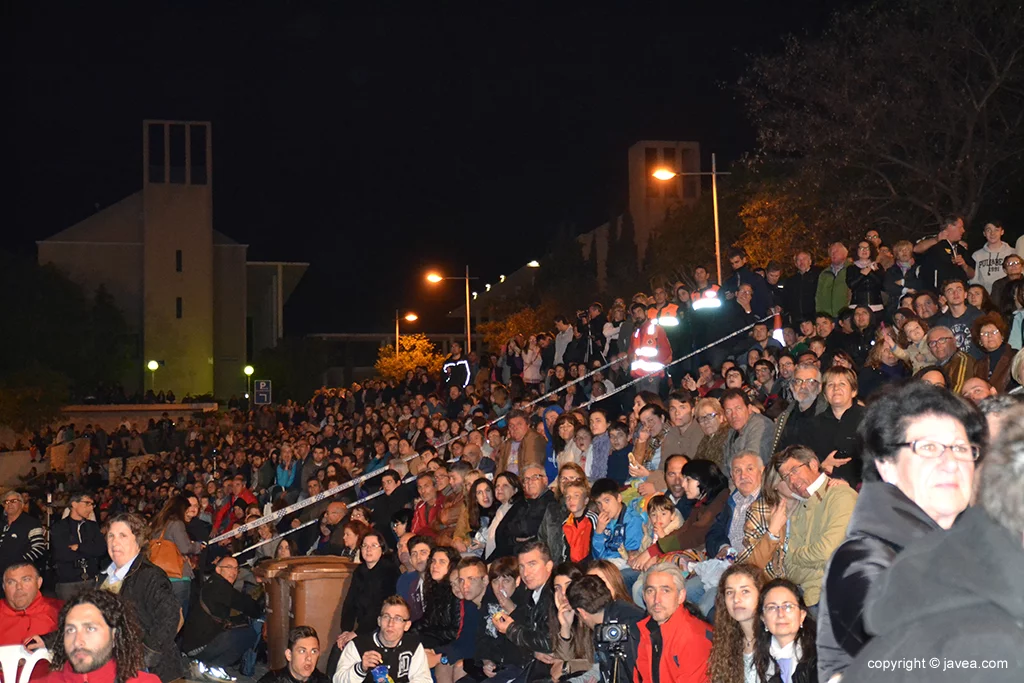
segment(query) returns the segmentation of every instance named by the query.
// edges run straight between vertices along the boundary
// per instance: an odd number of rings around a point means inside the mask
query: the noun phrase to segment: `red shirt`
[[[658,683],[706,683],[708,679],[707,668],[711,650],[713,627],[688,613],[685,607],[680,606],[666,622],[660,625],[661,640]],[[634,683],[654,683],[655,679],[652,674],[653,654],[651,628],[658,626],[649,615],[639,622],[640,640],[634,674]]]
[[[95,671],[81,674],[74,672],[70,662],[66,662],[60,671],[51,671],[42,683],[114,683],[116,676],[116,662],[112,659]],[[127,679],[127,683],[160,683],[160,679],[154,674],[138,671],[135,676]]]
[[[444,495],[438,492],[434,504],[427,509],[426,503],[421,501],[416,507],[414,513],[410,531],[414,534],[419,535],[435,536],[439,533],[440,523],[439,516],[446,501]]]
[[[31,636],[41,636],[55,631],[58,624],[59,611],[63,605],[62,601],[38,594],[25,610],[15,610],[4,600],[0,600],[0,645],[20,645]],[[31,677],[32,680],[38,680],[46,676],[49,670],[47,661],[41,661],[36,664]]]

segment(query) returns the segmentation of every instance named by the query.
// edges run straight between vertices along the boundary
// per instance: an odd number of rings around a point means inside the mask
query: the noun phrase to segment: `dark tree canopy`
[[[878,3],[837,16],[823,36],[788,38],[783,53],[756,57],[739,83],[739,92],[758,131],[762,157],[790,165],[795,180],[832,201],[824,205],[839,228],[851,231],[869,224],[894,226],[900,232],[917,232],[933,228],[944,214],[960,213],[970,222],[990,201],[1019,186],[1024,148],[1024,6],[1017,0],[906,0]]]

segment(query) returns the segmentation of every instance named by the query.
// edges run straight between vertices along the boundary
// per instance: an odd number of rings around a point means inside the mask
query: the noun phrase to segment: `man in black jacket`
[[[71,599],[79,592],[94,587],[99,571],[99,561],[107,555],[106,541],[96,521],[89,519],[94,507],[94,500],[90,494],[79,492],[71,496],[68,516],[55,522],[51,528],[51,551],[57,579],[56,590],[57,597],[65,602]]]
[[[320,645],[317,633],[311,626],[298,626],[290,630],[285,656],[288,664],[286,668],[276,671],[270,671],[260,679],[258,683],[328,683],[331,679],[317,669],[317,664],[320,654]]]
[[[0,518],[0,576],[8,566],[18,562],[30,562],[39,567],[46,549],[44,531],[39,521],[24,512],[25,504],[21,493],[16,490],[10,490],[3,496],[3,512]]]
[[[639,637],[638,622],[646,617],[646,612],[630,602],[614,600],[607,586],[599,576],[588,575],[572,582],[566,592],[566,597],[575,614],[594,634],[594,650],[604,683],[630,681],[635,666]],[[559,636],[563,637],[572,628],[565,629],[567,620],[560,613],[559,618],[561,629]],[[616,639],[616,630],[605,628],[614,624],[621,625]],[[616,671],[616,659],[619,663]]]
[[[500,611],[491,618],[496,629],[512,644],[519,648],[528,659],[526,680],[537,680],[546,676],[548,671],[535,665],[534,653],[550,654],[552,650],[549,622],[550,613],[553,607],[554,597],[549,582],[554,566],[547,547],[540,541],[530,541],[519,547],[518,558],[521,579],[530,593],[526,603],[516,608],[511,616]],[[485,674],[496,681],[508,681],[518,677],[524,672],[513,667],[497,671],[493,662],[484,661]]]
[[[508,530],[513,536],[515,543],[523,543],[539,539],[546,542],[546,548],[555,534],[561,534],[561,520],[548,514],[549,520],[557,521],[557,528],[549,521],[547,530],[541,528],[550,507],[558,508],[559,504],[548,486],[548,480],[544,466],[531,465],[522,472],[523,492],[526,499],[525,512],[517,518]]]
[[[190,657],[198,658],[208,666],[231,666],[239,662],[247,651],[254,650],[261,632],[248,623],[248,619],[259,619],[263,613],[261,606],[245,594],[232,587],[239,571],[237,559],[227,555],[218,560],[215,569],[201,588],[195,605],[190,609],[188,618],[182,630],[182,649]],[[241,617],[232,617],[232,612],[240,613]]]
[[[800,321],[813,319],[816,313],[815,300],[818,279],[821,269],[813,265],[811,255],[805,251],[799,251],[794,258],[794,262],[797,272],[787,278],[783,282],[783,307],[790,324],[797,325]]]
[[[402,475],[394,469],[389,469],[381,474],[381,484],[384,494],[373,501],[372,505],[371,522],[374,528],[383,533],[390,547],[396,547],[397,540],[391,525],[391,521],[395,512],[410,505],[416,498],[417,492],[415,481],[402,484]]]

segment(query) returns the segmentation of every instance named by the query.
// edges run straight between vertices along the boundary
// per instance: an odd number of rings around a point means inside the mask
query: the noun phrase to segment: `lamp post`
[[[247,378],[247,389],[246,398],[248,399],[251,395],[251,378],[254,373],[254,369],[252,365],[247,365],[243,368],[243,372]]]
[[[399,310],[396,308],[395,315],[395,356],[398,357],[399,353],[399,325],[400,317]],[[418,320],[418,316],[414,312],[409,312],[404,317],[405,321],[412,322]]]
[[[471,351],[471,327],[470,294],[470,280],[475,278],[470,277],[468,264],[465,269],[465,276],[460,276],[446,277],[434,272],[428,273],[426,277],[427,281],[432,284],[437,284],[444,280],[465,280],[465,296],[466,330],[467,337],[466,342],[466,354],[468,355]]]
[[[146,368],[151,372],[151,391],[155,392],[155,373],[159,367],[159,362],[155,360],[151,360],[147,362]]]
[[[705,176],[710,175],[712,179],[713,206],[714,218],[716,263],[717,268],[718,286],[722,286],[722,264],[720,250],[720,241],[717,184],[717,175],[730,175],[730,172],[717,172],[716,161],[716,156],[713,152],[711,156],[712,172],[678,172],[665,168],[659,168],[652,173],[653,177],[662,181],[671,180],[678,176]]]

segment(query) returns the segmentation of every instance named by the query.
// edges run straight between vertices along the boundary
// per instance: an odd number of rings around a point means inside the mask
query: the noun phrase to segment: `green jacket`
[[[818,279],[815,302],[817,312],[826,312],[834,318],[838,316],[840,312],[849,306],[850,294],[847,282],[847,270],[850,264],[849,260],[837,274],[833,275],[831,267],[827,267],[822,270]]]
[[[790,521],[788,545],[784,562],[785,576],[803,588],[806,605],[818,604],[826,566],[832,554],[845,538],[848,524],[859,494],[851,488],[843,485],[828,488],[826,480],[813,495],[795,510]]]

